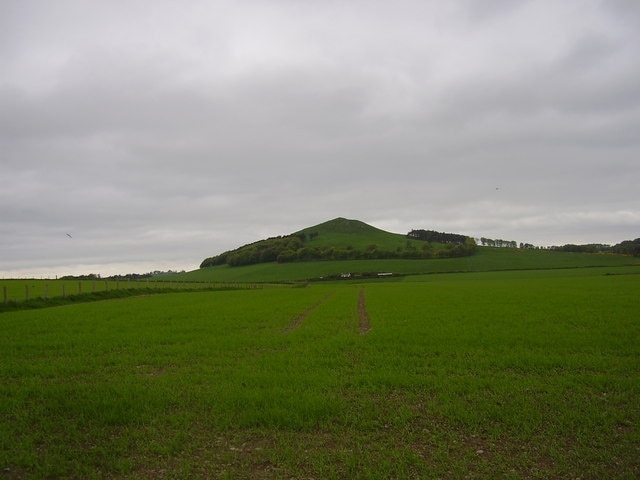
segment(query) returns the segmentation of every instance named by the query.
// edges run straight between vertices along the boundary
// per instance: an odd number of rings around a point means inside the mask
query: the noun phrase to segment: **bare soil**
[[[361,334],[365,334],[369,332],[371,328],[370,322],[370,318],[367,311],[366,306],[366,301],[365,297],[364,290],[360,290],[359,295],[358,304],[358,308],[359,328]]]
[[[304,319],[314,310],[324,303],[330,298],[332,294],[328,294],[322,298],[318,301],[303,311],[295,315],[291,320],[289,324],[283,331],[283,333],[289,333],[301,324]]]

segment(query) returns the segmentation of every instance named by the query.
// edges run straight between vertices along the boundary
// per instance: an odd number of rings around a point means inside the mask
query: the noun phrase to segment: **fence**
[[[262,288],[263,284],[247,283],[197,282],[163,281],[150,279],[144,280],[83,280],[79,281],[69,280],[6,280],[0,282],[3,303],[25,301],[39,298],[46,299],[55,297],[75,295],[126,289],[160,289],[183,290],[232,289],[249,289]]]

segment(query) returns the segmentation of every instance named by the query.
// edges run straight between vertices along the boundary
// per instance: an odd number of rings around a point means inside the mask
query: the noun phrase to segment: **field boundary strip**
[[[304,319],[314,310],[326,302],[334,293],[329,293],[303,311],[295,315],[291,320],[288,326],[283,329],[283,333],[289,333],[301,324]]]
[[[364,335],[364,334],[368,333],[371,329],[370,317],[366,308],[366,299],[364,289],[359,290],[358,303],[358,313],[359,327],[360,333]]]

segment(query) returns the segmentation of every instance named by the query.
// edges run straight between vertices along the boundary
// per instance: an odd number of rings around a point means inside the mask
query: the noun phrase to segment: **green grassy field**
[[[178,293],[0,314],[3,335],[0,339],[0,466],[6,478],[508,478],[637,478],[640,474],[640,279],[637,266],[601,268],[450,274],[407,277],[402,281],[312,283],[311,287]]]
[[[640,262],[637,258],[610,254],[595,254],[560,252],[544,250],[531,250],[504,248],[479,247],[477,253],[472,256],[456,258],[426,259],[422,260],[414,259],[360,260],[300,262],[279,264],[275,263],[267,263],[237,267],[231,267],[227,265],[199,269],[195,271],[164,277],[187,281],[237,281],[241,282],[296,281],[337,275],[344,273],[388,272],[405,275],[453,272],[477,272],[493,270],[514,270],[582,268],[586,267],[638,265]]]
[[[476,254],[468,257],[432,259],[403,259],[324,261],[284,263],[266,263],[239,267],[221,266],[204,268],[184,273],[157,276],[149,279],[135,281],[91,280],[0,280],[0,303],[6,300],[19,302],[27,299],[47,298],[126,289],[138,290],[164,288],[188,289],[213,288],[232,285],[249,288],[255,283],[298,282],[322,278],[329,279],[348,272],[355,276],[365,273],[392,273],[401,276],[411,276],[442,273],[478,272],[513,270],[578,269],[601,267],[621,268],[640,264],[638,258],[609,254],[594,254],[484,247],[479,247]],[[397,235],[381,232],[385,235]],[[332,235],[332,241],[338,240]]]
[[[263,287],[254,283],[242,282],[223,282],[179,280],[169,277],[161,280],[155,279],[131,281],[123,280],[119,281],[111,280],[60,280],[20,279],[0,280],[0,312],[7,310],[26,307],[28,303],[33,309],[60,303],[60,297],[65,297],[69,303],[100,300],[153,293],[165,293],[172,290],[203,290],[251,288]]]
[[[0,280],[0,302],[5,300],[5,294],[7,301],[22,301],[30,299],[43,298],[101,292],[131,288],[146,288],[147,286],[154,287],[153,283],[150,285],[145,282],[136,282],[101,280],[85,280],[81,281],[73,280],[29,279],[10,279],[8,280]]]

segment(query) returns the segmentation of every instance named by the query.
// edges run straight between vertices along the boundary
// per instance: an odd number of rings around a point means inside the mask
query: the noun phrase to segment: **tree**
[[[627,240],[615,245],[616,246],[612,247],[613,252],[623,254],[635,256],[640,256],[640,238],[636,238],[635,240],[631,241],[632,240]]]
[[[429,230],[414,230],[416,229],[410,231],[407,235],[407,237],[414,239],[433,242],[446,243],[463,244],[467,236],[459,234],[446,233]]]
[[[265,249],[261,251],[259,258],[259,262],[262,263],[267,263],[276,261],[279,253],[279,249],[274,246],[275,247],[270,247]]]
[[[277,258],[277,262],[280,263],[287,263],[295,261],[297,257],[296,251],[289,249],[288,249],[281,251]]]

